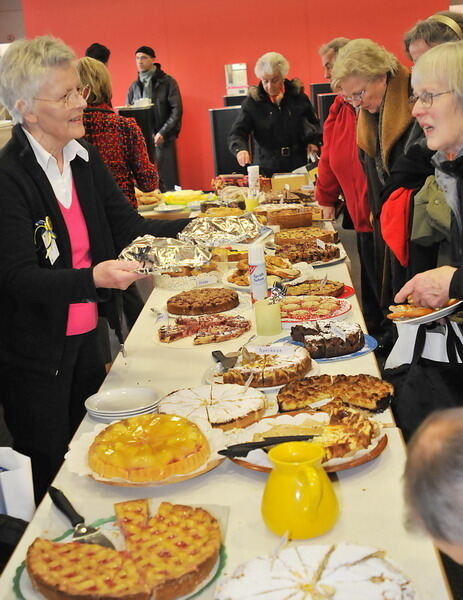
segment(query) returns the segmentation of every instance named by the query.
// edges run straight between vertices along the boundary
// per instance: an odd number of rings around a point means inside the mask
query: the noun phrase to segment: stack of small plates
[[[100,392],[89,397],[85,402],[85,406],[89,415],[96,420],[109,423],[118,420],[141,415],[147,413],[156,412],[160,399],[158,393],[153,389],[141,387],[128,387],[107,390]]]

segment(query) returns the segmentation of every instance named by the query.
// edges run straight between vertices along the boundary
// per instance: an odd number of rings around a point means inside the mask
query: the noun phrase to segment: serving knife
[[[222,365],[222,371],[225,372],[234,367],[238,359],[239,354],[237,353],[231,356],[225,356],[221,350],[215,350],[211,352],[214,360]]]
[[[74,528],[73,541],[80,543],[95,544],[113,549],[116,548],[109,538],[102,534],[99,528],[91,527],[85,524],[85,520],[74,508],[62,491],[50,485],[48,492],[53,503],[70,521]]]
[[[315,435],[293,435],[291,436],[287,436],[267,437],[260,441],[252,442],[247,442],[231,445],[224,449],[218,451],[217,453],[230,458],[237,457],[245,457],[251,450],[264,448],[282,443],[296,441],[310,441]]]

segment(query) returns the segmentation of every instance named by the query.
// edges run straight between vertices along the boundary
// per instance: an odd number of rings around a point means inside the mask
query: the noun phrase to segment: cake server
[[[211,352],[214,360],[222,365],[222,371],[225,372],[234,367],[238,359],[239,353],[235,353],[234,355],[230,356],[225,356],[221,350],[215,350]]]
[[[218,454],[232,458],[235,457],[245,457],[251,450],[264,448],[270,446],[276,445],[281,443],[297,441],[310,441],[315,435],[293,435],[291,436],[286,436],[268,437],[263,440],[252,442],[247,442],[231,445],[224,449],[218,451]]]
[[[92,527],[85,525],[85,520],[74,508],[62,491],[50,485],[48,492],[53,503],[70,521],[74,528],[73,541],[80,543],[95,544],[114,549],[116,548],[109,538],[102,534],[99,528]]]

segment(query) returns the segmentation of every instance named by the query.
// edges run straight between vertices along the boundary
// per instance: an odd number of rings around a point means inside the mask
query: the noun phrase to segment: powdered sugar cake
[[[409,600],[413,600],[416,596],[410,581],[398,568],[385,557],[385,552],[371,548],[345,543],[334,545],[296,545],[285,548],[276,557],[272,555],[261,556],[247,562],[237,568],[233,575],[224,579],[216,592],[215,600],[310,600]]]
[[[238,427],[247,427],[259,419],[264,414],[266,407],[265,395],[257,390],[253,389],[244,390],[242,386],[231,384],[213,384],[178,390],[161,399],[159,406],[159,412],[164,413],[177,414],[194,421],[203,420],[208,421],[212,427],[217,427],[226,430]]]

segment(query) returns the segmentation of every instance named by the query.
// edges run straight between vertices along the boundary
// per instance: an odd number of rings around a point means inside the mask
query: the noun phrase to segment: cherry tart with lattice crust
[[[58,543],[39,538],[28,548],[26,563],[29,576],[36,589],[48,600],[173,600],[193,591],[206,579],[217,562],[221,543],[220,527],[216,519],[204,509],[163,502],[154,516],[150,516],[148,500],[136,500],[115,504],[117,523],[123,534],[125,542],[125,550],[119,551],[92,544]]]
[[[221,542],[220,528],[216,519],[209,513],[203,509],[163,502],[160,506],[157,514],[150,518],[147,499],[120,503],[115,505],[117,521],[124,535],[129,555],[135,563],[140,574],[149,587],[155,600],[172,600],[191,592],[209,575],[218,558]]]
[[[93,544],[69,543],[58,543],[38,537],[28,549],[26,560],[27,571],[34,586],[48,600],[95,600],[99,599],[112,600],[149,600],[151,590],[141,577],[133,560],[128,556],[115,550]]]

